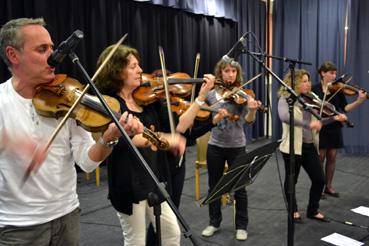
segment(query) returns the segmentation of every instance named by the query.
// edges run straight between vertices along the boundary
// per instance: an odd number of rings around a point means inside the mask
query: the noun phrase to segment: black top
[[[119,212],[130,215],[132,214],[132,204],[146,199],[150,192],[156,192],[157,188],[154,182],[150,176],[133,153],[123,137],[121,137],[118,144],[114,148],[111,154],[107,159],[108,170],[109,198],[114,208]],[[148,128],[152,125],[155,126],[155,131],[163,131],[161,127],[164,123],[162,118],[165,114],[161,103],[156,103],[143,107],[143,112],[139,113],[129,110],[122,98],[117,97],[120,103],[121,112],[127,111],[140,119],[144,126]],[[170,182],[169,177],[169,167],[166,152],[162,151],[153,152],[149,146],[145,148],[138,148],[140,152],[160,182]]]
[[[333,121],[333,123],[323,125],[323,126],[319,133],[319,149],[335,149],[342,148],[344,145],[342,130],[342,123],[338,121]],[[337,111],[344,112],[346,111],[344,109],[347,104],[347,100],[342,92],[338,92],[336,95],[332,94],[327,94],[326,101],[328,101],[334,105]],[[321,84],[319,83],[312,88],[313,92],[317,94],[319,98],[323,99],[324,93],[323,93]]]

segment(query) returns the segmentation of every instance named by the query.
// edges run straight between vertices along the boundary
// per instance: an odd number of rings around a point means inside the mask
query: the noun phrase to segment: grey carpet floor
[[[276,246],[287,245],[288,226],[286,208],[283,197],[281,180],[284,180],[284,165],[280,153],[274,154],[262,169],[254,182],[247,187],[249,203],[248,210],[249,214],[248,241],[240,242],[235,239],[233,216],[233,206],[230,204],[222,208],[223,219],[220,231],[210,238],[201,238],[201,230],[208,225],[208,211],[206,206],[200,206],[199,202],[195,201],[195,170],[196,148],[192,146],[187,149],[186,160],[186,179],[179,211],[189,226],[192,234],[201,245],[263,245]],[[332,219],[331,223],[322,223],[307,219],[305,215],[310,185],[310,180],[302,169],[296,189],[298,203],[303,219],[303,224],[295,224],[294,245],[299,246],[322,245],[332,245],[321,241],[321,238],[336,232],[363,242],[369,246],[369,217],[353,213],[351,209],[361,206],[369,207],[369,156],[356,156],[339,154],[334,181],[334,188],[342,194],[340,198],[329,197],[325,200],[320,201],[320,211]],[[81,246],[114,246],[123,245],[123,235],[115,211],[107,198],[107,182],[106,167],[101,167],[101,185],[96,187],[94,179],[87,181],[83,173],[78,174],[78,192],[82,208],[81,225]],[[205,168],[201,173],[201,194],[204,198],[207,193],[207,172]],[[248,151],[252,150],[265,144],[268,140],[261,140],[248,145]],[[190,239],[182,237],[181,245],[193,245]],[[342,223],[346,221],[354,224],[352,226]]]

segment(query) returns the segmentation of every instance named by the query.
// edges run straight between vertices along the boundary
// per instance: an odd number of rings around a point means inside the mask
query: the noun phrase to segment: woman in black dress
[[[334,197],[339,197],[339,193],[333,189],[332,184],[336,163],[337,149],[343,148],[342,123],[335,121],[333,123],[323,126],[320,132],[319,152],[321,164],[324,170],[324,161],[325,163],[325,186],[324,193]],[[328,101],[334,105],[339,112],[348,112],[354,109],[364,102],[366,98],[366,92],[360,91],[356,100],[349,105],[342,91],[341,91],[336,94],[332,94],[327,88],[329,82],[335,81],[337,74],[337,67],[331,62],[327,61],[321,65],[318,71],[321,79],[319,84],[315,85],[312,89],[314,93],[318,95],[322,100],[326,92],[326,101]]]

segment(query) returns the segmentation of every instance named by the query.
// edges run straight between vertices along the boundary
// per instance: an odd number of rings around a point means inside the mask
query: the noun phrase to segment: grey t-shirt
[[[238,121],[232,121],[228,118],[223,118],[216,126],[212,128],[209,144],[225,148],[233,148],[242,147],[246,146],[246,139],[243,127],[246,122],[244,118],[248,111],[246,105],[238,105],[233,102],[222,101],[216,104],[212,107],[217,110],[221,108],[225,109],[230,113],[236,115],[240,117]],[[212,105],[221,97],[213,88],[208,94],[206,98],[206,102],[210,105]],[[212,113],[213,118],[217,113]]]

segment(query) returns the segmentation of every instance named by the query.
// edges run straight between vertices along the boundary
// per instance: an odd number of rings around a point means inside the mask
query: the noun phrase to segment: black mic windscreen
[[[243,52],[243,48],[245,44],[246,37],[248,33],[243,34],[241,37],[233,46],[226,55],[223,56],[222,59],[223,60],[227,63],[231,63],[234,60]]]
[[[53,53],[49,56],[47,61],[50,66],[54,67],[63,61],[64,58],[74,50],[79,42],[83,37],[84,36],[82,31],[78,30],[75,30],[68,38],[68,39],[60,43],[57,49],[53,51]]]

